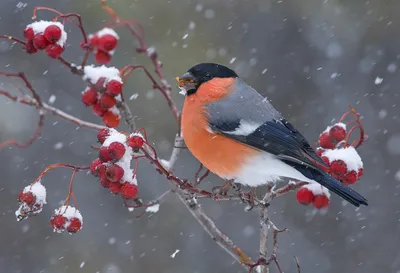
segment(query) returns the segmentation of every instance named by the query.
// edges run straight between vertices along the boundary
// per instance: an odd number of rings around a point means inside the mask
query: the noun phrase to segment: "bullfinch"
[[[186,145],[193,155],[209,170],[224,179],[231,180],[244,185],[255,187],[278,181],[282,177],[290,178],[311,183],[318,183],[346,200],[355,206],[368,205],[367,200],[355,191],[341,183],[325,172],[320,166],[326,167],[325,163],[316,153],[302,134],[273,107],[266,97],[261,96],[257,91],[247,84],[232,70],[222,65],[213,63],[202,63],[194,66],[177,79],[179,83],[179,87],[185,98],[181,119],[182,133]]]

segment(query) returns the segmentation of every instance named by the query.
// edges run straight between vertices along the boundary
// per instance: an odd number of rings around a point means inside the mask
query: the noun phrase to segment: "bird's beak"
[[[197,83],[194,78],[192,74],[188,72],[187,72],[182,75],[183,76],[177,77],[176,76],[177,83],[178,81],[178,85],[181,91],[179,93],[183,95],[186,95],[189,90],[192,90],[197,88]]]

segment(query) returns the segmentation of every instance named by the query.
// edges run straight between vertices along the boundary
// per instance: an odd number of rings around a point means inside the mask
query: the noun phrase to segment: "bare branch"
[[[294,258],[296,263],[297,269],[297,273],[301,273],[299,261],[297,257],[295,256]]]

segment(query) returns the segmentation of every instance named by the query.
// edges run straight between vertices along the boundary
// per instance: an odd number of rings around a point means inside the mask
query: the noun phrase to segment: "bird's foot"
[[[224,183],[224,185],[220,186],[215,186],[212,188],[212,192],[216,195],[221,195],[225,196],[227,195],[229,190],[232,188],[236,187],[235,183],[233,183],[233,180],[229,180]]]
[[[246,211],[249,211],[253,209],[256,204],[256,188],[252,188],[250,191],[241,193],[240,196],[241,199],[243,203],[247,203]]]

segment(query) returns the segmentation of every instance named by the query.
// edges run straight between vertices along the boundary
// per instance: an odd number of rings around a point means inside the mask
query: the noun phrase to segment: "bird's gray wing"
[[[217,102],[210,103],[206,106],[209,114],[209,126],[212,131],[218,133],[247,145],[275,155],[282,160],[304,165],[314,168],[320,168],[312,161],[314,160],[323,166],[327,166],[324,162],[315,152],[303,135],[276,110],[267,99],[263,97],[255,90],[240,79],[237,80],[233,87],[233,92],[226,98]]]

